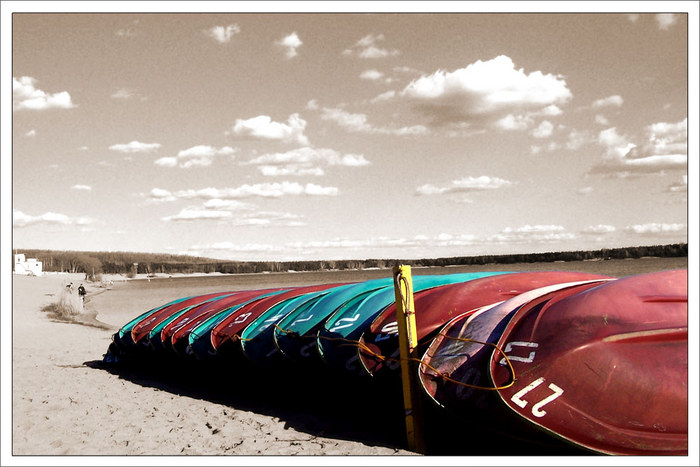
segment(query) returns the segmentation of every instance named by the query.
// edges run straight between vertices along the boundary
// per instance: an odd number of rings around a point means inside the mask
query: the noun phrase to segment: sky
[[[581,250],[686,242],[695,229],[697,171],[688,170],[697,167],[697,2],[575,4],[576,11],[554,10],[555,4],[501,4],[512,9],[472,4],[473,9],[455,10],[455,2],[414,5],[397,2],[314,11],[315,5],[293,3],[278,13],[260,12],[262,7],[220,1],[206,10],[167,11],[169,1],[135,5],[110,2],[110,12],[94,10],[96,3],[3,2],[3,224],[10,215],[6,200],[11,197],[12,248],[186,254],[227,260],[272,261],[395,258],[408,259]]]

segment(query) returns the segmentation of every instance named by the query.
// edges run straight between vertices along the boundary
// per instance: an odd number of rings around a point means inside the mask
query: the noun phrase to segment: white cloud
[[[304,194],[316,196],[334,196],[338,194],[338,189],[335,187],[325,187],[311,183],[307,183],[304,188]]]
[[[179,152],[176,157],[165,157],[157,159],[154,163],[161,166],[170,167],[178,166],[182,168],[203,167],[210,166],[216,156],[233,156],[236,152],[236,150],[228,146],[223,147],[218,149],[208,145],[198,145]]]
[[[656,173],[668,170],[684,170],[687,166],[687,157],[684,155],[666,155],[664,156],[659,155],[655,156],[650,156],[642,158],[626,159],[619,160],[609,165],[608,170],[612,167],[617,172],[637,172]]]
[[[552,135],[553,130],[554,126],[551,122],[545,120],[541,122],[539,126],[532,131],[532,135],[536,138],[546,138]]]
[[[385,40],[384,34],[373,35],[375,34],[369,34],[361,39],[350,48],[344,50],[341,54],[348,56],[354,56],[367,59],[376,59],[399,55],[401,53],[396,49],[389,49],[380,47],[378,43]]]
[[[677,23],[678,19],[678,15],[672,14],[657,14],[655,17],[660,30],[668,30],[672,26]]]
[[[237,220],[238,225],[255,225],[276,226],[297,227],[306,225],[303,216],[290,213],[277,212],[273,211],[256,211],[256,212],[244,215]]]
[[[366,70],[360,74],[360,78],[363,79],[374,81],[382,79],[384,77],[384,73],[374,69],[368,69],[370,70]]]
[[[411,82],[399,95],[414,105],[416,109],[431,118],[438,124],[460,122],[498,121],[502,128],[508,124],[508,118],[515,122],[536,114],[554,111],[554,107],[567,102],[572,96],[564,79],[560,76],[534,71],[527,74],[521,69],[515,69],[514,63],[509,57],[502,55],[484,62],[480,60],[465,67],[451,72],[439,70],[428,76],[423,76]]]
[[[644,157],[652,155],[687,154],[687,118],[679,122],[675,123],[659,122],[646,127],[647,143],[640,148],[635,147],[630,157]]]
[[[223,211],[202,209],[190,208],[183,208],[177,215],[164,217],[161,220],[168,221],[188,221],[211,220],[218,220],[231,218],[234,215],[229,211]]]
[[[355,132],[371,134],[378,134],[404,136],[409,135],[418,135],[427,133],[427,128],[422,125],[396,128],[380,127],[376,127],[367,122],[367,114],[354,113],[350,113],[342,109],[336,108],[324,108],[321,115],[322,120],[333,121],[343,128],[351,132]]]
[[[591,225],[583,229],[582,232],[585,234],[599,235],[612,233],[616,231],[616,229],[614,226],[602,224],[596,225]]]
[[[407,74],[418,75],[424,74],[419,70],[415,68],[407,66],[396,66],[392,68],[392,70],[399,73],[403,73]]]
[[[661,122],[650,125],[645,129],[647,140],[643,146],[638,146],[630,142],[627,137],[619,135],[614,127],[600,132],[598,142],[606,149],[602,162],[592,168],[590,172],[625,176],[636,173],[662,173],[668,170],[684,170],[687,166],[687,118],[682,121],[674,123]]]
[[[179,199],[169,191],[164,189],[157,188],[153,188],[147,196],[150,201],[155,202],[170,202]]]
[[[23,76],[18,79],[13,76],[13,110],[43,110],[53,108],[59,108],[68,109],[76,107],[72,102],[70,94],[66,91],[50,94],[34,87],[37,80],[31,77]]]
[[[605,147],[605,158],[610,159],[619,159],[624,157],[635,145],[629,142],[627,138],[618,134],[616,127],[610,128],[600,132],[598,138],[598,143]]]
[[[92,187],[88,185],[76,184],[71,187],[71,189],[76,190],[87,191],[91,191],[92,189]]]
[[[504,130],[517,131],[521,131],[527,129],[533,122],[532,118],[527,115],[519,115],[509,114],[495,122],[495,126]]]
[[[685,224],[673,223],[674,224],[660,223],[649,223],[643,224],[631,225],[625,228],[626,232],[643,235],[662,235],[686,232],[687,228]]]
[[[556,105],[552,104],[542,109],[538,112],[535,112],[531,115],[536,116],[547,116],[551,117],[556,116],[563,114],[563,112],[561,108]]]
[[[565,231],[564,227],[557,225],[526,225],[521,227],[515,228],[508,227],[504,229],[499,233],[486,238],[487,243],[511,244],[546,243],[575,239],[575,235]]]
[[[612,95],[605,98],[599,99],[593,102],[591,106],[596,109],[600,108],[609,107],[620,107],[623,105],[624,101],[622,97],[618,95]]]
[[[584,131],[573,130],[568,134],[566,145],[567,149],[572,150],[576,150],[580,148],[584,145],[592,141],[592,137],[590,136],[588,132]]]
[[[110,97],[117,99],[128,99],[132,97],[134,95],[133,92],[127,89],[120,89],[113,93]]]
[[[393,83],[395,79],[387,76],[382,72],[378,70],[374,69],[369,69],[364,71],[359,75],[360,79],[372,81],[380,81],[386,84]],[[374,102],[381,100],[381,96],[380,96],[372,100]]]
[[[180,222],[205,221],[212,220],[222,222],[232,226],[275,226],[296,227],[305,225],[306,224],[302,221],[303,217],[295,214],[270,211],[258,211],[247,213],[233,212],[244,210],[252,210],[250,206],[245,203],[240,203],[246,207],[237,207],[234,209],[226,209],[226,205],[217,203],[222,209],[213,208],[211,204],[206,203],[202,208],[192,207],[183,208],[177,215],[163,217],[162,220],[171,222]]]
[[[291,195],[310,195],[333,196],[337,195],[339,191],[337,187],[325,187],[309,183],[305,185],[295,182],[281,182],[277,183],[246,184],[233,188],[214,188],[210,187],[196,190],[192,189],[180,190],[173,192],[155,187],[147,196],[149,199],[157,201],[173,201],[179,199],[214,199],[227,200],[254,197],[275,198]]]
[[[36,136],[36,130],[32,129],[25,133],[25,136],[28,137],[32,137]]]
[[[208,209],[227,210],[232,211],[251,210],[255,208],[255,206],[249,203],[244,202],[233,199],[221,199],[213,198],[206,200],[203,204],[203,206]]]
[[[133,98],[137,98],[141,101],[145,101],[148,100],[146,96],[141,95],[129,89],[123,88],[114,92],[110,97],[114,99],[125,100],[129,100]]]
[[[274,176],[278,177],[283,176],[321,176],[325,175],[325,171],[320,167],[304,167],[298,164],[287,164],[283,166],[271,165],[260,165],[258,168],[261,174],[265,176]]]
[[[595,122],[599,124],[604,126],[608,126],[609,125],[609,121],[604,115],[598,114],[595,117]]]
[[[82,226],[90,224],[94,222],[93,220],[87,217],[71,217],[61,213],[47,212],[41,215],[35,216],[30,215],[18,210],[13,210],[13,227],[20,228],[36,224],[59,225],[75,225]]]
[[[345,128],[353,132],[363,132],[370,133],[373,131],[373,127],[367,122],[367,114],[353,114],[337,108],[323,108],[322,120],[327,120],[334,121],[344,128]]]
[[[371,103],[378,103],[384,101],[388,101],[396,97],[397,93],[393,90],[389,90],[381,94],[370,100]]]
[[[162,157],[154,161],[154,164],[157,165],[164,167],[176,167],[178,163],[178,161],[177,157],[171,156],[165,156],[167,157]]]
[[[116,144],[109,147],[110,150],[123,153],[149,153],[154,151],[161,147],[161,144],[157,143],[144,143],[137,141],[132,141],[125,144]]]
[[[305,146],[309,145],[309,141],[304,134],[307,122],[294,112],[288,119],[287,123],[281,123],[273,121],[268,115],[262,115],[245,120],[241,119],[237,119],[230,133],[237,136],[246,137],[250,137],[258,139],[276,140],[295,143]]]
[[[546,149],[551,152],[552,151],[554,151],[560,149],[560,145],[556,142],[552,141],[546,145]]]
[[[587,186],[588,187],[584,187],[577,190],[577,193],[583,195],[587,195],[593,192],[594,191],[593,187]]]
[[[205,200],[201,206],[195,207],[191,206],[184,208],[176,215],[162,218],[162,220],[169,221],[188,221],[211,220],[225,220],[229,222],[240,218],[242,212],[255,210],[255,205],[237,200],[231,199],[210,198]],[[150,193],[154,197],[156,190],[161,200],[175,200],[179,198],[166,190],[155,189]]]
[[[297,50],[303,43],[299,38],[296,32],[293,32],[283,38],[276,43],[281,46],[285,49],[285,56],[289,59],[294,58],[298,54]]]
[[[230,42],[234,35],[238,34],[241,30],[239,24],[232,24],[225,26],[215,26],[211,28],[204,30],[204,34],[220,43],[226,43]]]
[[[470,192],[492,190],[498,189],[512,185],[512,182],[496,177],[483,176],[475,177],[470,176],[455,180],[446,186],[436,186],[431,184],[427,184],[417,187],[416,192],[419,195],[426,195],[441,194],[463,192]]]
[[[322,241],[316,241],[296,242],[288,244],[288,247],[295,249],[341,249],[346,250],[350,249],[371,248],[399,247],[406,248],[420,245],[420,240],[401,238],[375,237],[361,240],[356,240],[345,238],[338,238]]]
[[[314,164],[322,164],[330,166],[358,167],[370,165],[370,163],[363,155],[351,154],[342,155],[336,151],[331,149],[304,147],[281,153],[269,153],[250,160],[247,164],[259,165],[261,172],[265,175],[324,175],[323,170]]]

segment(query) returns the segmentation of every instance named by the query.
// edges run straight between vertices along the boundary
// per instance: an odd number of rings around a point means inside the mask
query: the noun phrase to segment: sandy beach
[[[12,320],[11,461],[31,465],[64,463],[60,456],[80,456],[68,462],[72,465],[88,459],[90,464],[120,463],[121,456],[140,456],[137,463],[160,462],[167,456],[169,464],[186,462],[187,456],[208,456],[207,463],[228,462],[290,464],[288,456],[310,456],[301,463],[312,464],[324,455],[326,465],[351,456],[368,456],[366,461],[353,457],[350,463],[407,464],[418,462],[421,457],[406,449],[400,393],[388,397],[386,392],[345,385],[322,375],[270,375],[234,368],[144,367],[110,367],[102,362],[114,332],[130,319],[152,307],[194,292],[207,293],[208,288],[169,288],[156,281],[141,281],[138,288],[117,277],[110,285],[108,276],[101,285],[83,281],[85,275],[47,274],[41,277],[12,276]],[[76,288],[81,282],[87,286],[85,312],[66,322],[41,309],[55,303],[71,280]],[[461,445],[461,455],[482,454],[478,446]],[[242,278],[239,287],[252,287]],[[434,454],[456,455],[438,449]],[[3,427],[9,414],[3,413]]]
[[[189,388],[189,394],[178,394],[160,386],[163,380],[148,381],[149,375],[125,376],[106,370],[100,363],[114,332],[129,314],[122,313],[120,322],[110,322],[116,315],[108,313],[99,315],[100,322],[81,324],[52,320],[41,308],[54,302],[68,281],[77,286],[84,276],[62,274],[39,277],[13,276],[12,456],[171,456],[192,455],[287,456],[291,455],[362,456],[413,455],[399,447],[352,440],[354,435],[348,432],[348,438],[322,436],[311,415],[305,424],[301,413],[293,423],[268,413],[254,402],[243,408],[233,407],[225,400],[215,401]],[[102,302],[124,297],[118,293],[122,285],[117,281],[110,290],[96,287],[86,282],[88,300],[85,307],[88,311],[102,298]],[[131,316],[147,310],[138,308]]]

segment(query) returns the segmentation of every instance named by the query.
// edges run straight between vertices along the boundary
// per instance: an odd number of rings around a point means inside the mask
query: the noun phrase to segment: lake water
[[[371,279],[392,277],[393,271],[388,269],[304,272],[216,275],[209,275],[188,277],[159,278],[148,280],[130,280],[123,283],[116,283],[113,288],[93,297],[89,307],[97,312],[99,320],[110,325],[121,326],[130,319],[150,309],[164,304],[178,298],[222,291],[248,290],[330,283],[360,282]],[[593,273],[615,277],[620,277],[657,271],[676,269],[687,269],[687,257],[673,258],[655,258],[648,258],[617,260],[554,262],[474,265],[468,266],[411,268],[412,275],[445,274],[486,271],[573,271]]]
[[[160,278],[149,280],[133,280],[128,282],[128,286],[134,289],[160,287],[186,289],[193,287],[214,287],[235,290],[251,289],[271,287],[304,285],[337,282],[358,282],[377,278],[392,277],[392,268],[384,269],[298,272],[261,273],[253,274],[208,275],[191,277]],[[687,268],[687,257],[675,258],[661,258],[651,257],[636,259],[618,259],[599,261],[583,261],[500,264],[435,267],[412,267],[412,275],[440,274],[448,274],[487,271],[575,271],[593,273],[618,277],[663,270]]]

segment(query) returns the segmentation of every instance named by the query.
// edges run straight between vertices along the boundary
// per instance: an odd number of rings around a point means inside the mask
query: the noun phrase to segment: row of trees
[[[87,277],[95,278],[98,274],[157,274],[226,273],[224,274],[300,271],[343,270],[378,268],[388,268],[401,264],[419,267],[462,265],[506,264],[563,261],[601,260],[650,257],[684,257],[688,255],[688,243],[607,249],[587,251],[553,252],[529,254],[491,255],[460,257],[430,258],[416,260],[378,259],[322,261],[252,262],[222,261],[209,258],[162,254],[123,252],[94,252],[39,250],[22,250],[25,255],[43,262],[44,271],[59,272],[85,273]]]

